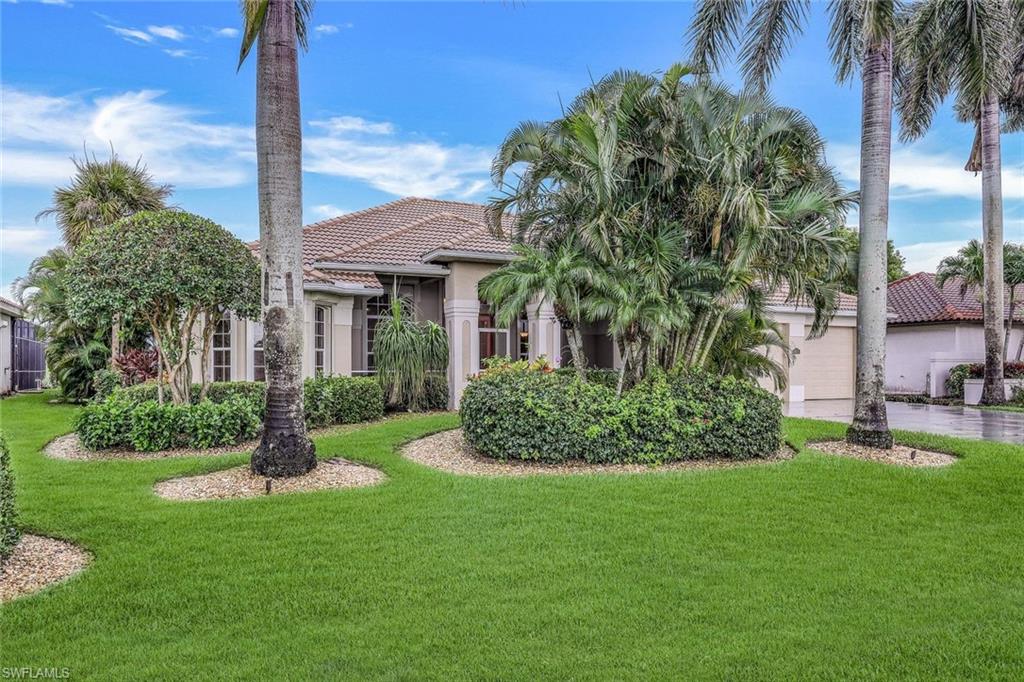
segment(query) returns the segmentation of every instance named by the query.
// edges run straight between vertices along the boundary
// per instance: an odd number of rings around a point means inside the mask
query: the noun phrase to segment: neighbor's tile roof
[[[20,304],[12,300],[2,296],[0,296],[0,308],[3,308],[9,311],[16,311],[19,313],[24,313],[24,308]]]
[[[983,320],[980,291],[976,286],[969,286],[962,297],[960,292],[961,286],[961,278],[949,278],[941,289],[937,285],[934,274],[921,272],[890,282],[888,289],[889,308],[895,313],[895,318],[890,320],[890,324],[905,324],[960,321],[979,322]],[[1015,313],[1015,319],[1024,319],[1024,309],[1018,309]]]
[[[459,202],[410,197],[314,223],[303,229],[303,260],[306,281],[379,287],[381,283],[373,273],[327,271],[313,268],[316,262],[403,265],[424,263],[424,256],[433,251],[447,249],[493,254],[510,253],[510,241],[491,236],[486,222],[484,205]],[[511,232],[511,218],[506,217],[502,220],[507,231]],[[258,251],[258,242],[253,242],[251,247]]]
[[[784,283],[780,283],[778,287],[773,291],[766,294],[766,301],[769,306],[778,307],[811,307],[799,298],[795,299],[791,297],[789,289]],[[844,312],[856,312],[857,308],[857,296],[839,293],[839,301],[838,310]]]

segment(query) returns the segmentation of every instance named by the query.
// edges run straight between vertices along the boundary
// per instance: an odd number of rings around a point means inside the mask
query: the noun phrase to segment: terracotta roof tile
[[[768,305],[782,307],[809,307],[807,303],[798,298],[792,299],[788,287],[784,284],[780,284],[778,288],[766,295],[766,301]],[[856,312],[857,308],[857,296],[840,293],[838,310],[845,312]]]
[[[983,318],[980,291],[976,286],[969,286],[962,297],[960,293],[961,285],[961,278],[950,278],[941,289],[937,286],[934,273],[919,272],[890,283],[888,289],[889,308],[895,313],[895,319],[890,320],[890,324],[908,324],[953,321],[981,322]],[[1015,312],[1014,319],[1024,319],[1024,306]]]

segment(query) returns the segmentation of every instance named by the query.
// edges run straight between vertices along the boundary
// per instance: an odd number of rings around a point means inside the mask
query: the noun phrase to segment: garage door
[[[805,400],[840,399],[852,399],[854,390],[855,340],[855,329],[851,327],[832,327],[823,337],[804,342],[796,362],[800,367],[800,376],[803,380],[805,391]]]

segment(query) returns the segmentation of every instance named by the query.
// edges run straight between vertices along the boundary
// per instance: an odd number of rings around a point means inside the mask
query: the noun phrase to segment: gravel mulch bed
[[[338,458],[320,461],[314,470],[301,476],[275,479],[254,475],[247,465],[195,476],[176,478],[159,482],[154,486],[155,494],[166,499],[182,501],[193,501],[242,498],[329,489],[371,486],[381,482],[387,477],[379,470]],[[267,487],[268,480],[270,484],[269,494]]]
[[[204,449],[181,448],[150,452],[142,452],[124,449],[90,450],[84,447],[76,433],[70,433],[53,439],[43,449],[43,455],[56,459],[85,461],[106,460],[144,460],[183,457],[203,457],[253,451],[260,441],[254,440],[237,444]],[[334,435],[381,423],[389,418],[377,421],[333,426],[314,429],[309,432],[310,437],[318,437]]]
[[[691,460],[668,462],[656,465],[636,464],[593,464],[582,461],[575,461],[558,464],[513,460],[501,461],[481,455],[467,443],[461,428],[442,432],[410,442],[402,450],[403,456],[420,464],[451,473],[464,475],[485,476],[571,475],[600,473],[613,474],[627,474],[667,471],[720,469],[786,461],[795,455],[794,450],[784,445],[773,457],[737,461],[721,459]]]
[[[810,442],[807,447],[830,454],[907,467],[938,467],[950,465],[957,461],[956,457],[948,454],[928,451],[897,444],[887,450],[852,444],[840,440]]]
[[[0,566],[0,604],[38,591],[58,582],[62,581],[83,570],[91,560],[90,554],[83,549],[69,542],[42,536],[23,534],[11,554]]]

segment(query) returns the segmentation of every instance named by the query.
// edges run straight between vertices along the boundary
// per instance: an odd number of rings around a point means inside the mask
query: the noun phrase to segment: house
[[[307,377],[317,374],[364,375],[374,372],[373,339],[377,321],[387,313],[393,287],[413,304],[418,317],[442,323],[448,331],[450,348],[449,383],[454,408],[470,375],[478,372],[485,357],[506,356],[531,360],[543,355],[558,365],[568,356],[563,336],[550,305],[531,306],[508,328],[497,326],[493,310],[479,299],[479,280],[513,258],[509,241],[492,236],[485,222],[484,205],[419,198],[406,198],[316,223],[304,228],[305,347],[302,370]],[[845,296],[829,332],[820,339],[806,339],[814,311],[788,300],[786,292],[775,292],[770,301],[772,310],[799,355],[790,370],[790,384],[783,397],[791,401],[853,397],[856,301]],[[215,381],[264,379],[261,324],[251,320],[225,319],[214,335],[210,370]],[[591,365],[613,367],[619,362],[613,342],[599,323],[585,328],[584,345]]]
[[[0,297],[0,396],[16,391],[34,390],[41,387],[45,371],[44,344],[37,338],[37,327],[25,318],[25,312],[22,306],[4,297]]]
[[[961,295],[962,280],[952,277],[940,288],[936,283],[935,274],[920,272],[889,283],[888,302],[891,313],[888,324],[886,342],[886,391],[893,393],[923,393],[933,397],[947,396],[945,384],[950,369],[957,364],[984,361],[984,330],[979,287],[971,286]],[[1016,358],[1024,332],[1018,328],[1013,330],[1007,350],[1007,358]],[[1024,322],[1024,305],[1020,305],[1014,315],[1015,320]]]

